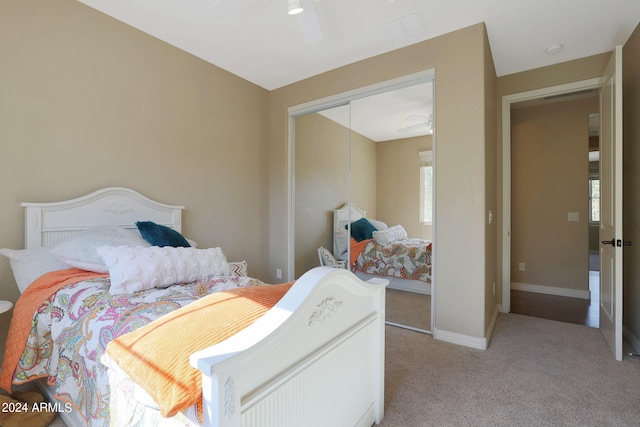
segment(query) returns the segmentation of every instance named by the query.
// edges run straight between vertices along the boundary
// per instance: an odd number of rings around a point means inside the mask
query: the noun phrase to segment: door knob
[[[632,245],[632,242],[628,241],[624,241],[619,239],[617,241],[614,239],[609,240],[611,241],[601,241],[601,243],[607,245],[611,245],[615,247],[630,246]]]

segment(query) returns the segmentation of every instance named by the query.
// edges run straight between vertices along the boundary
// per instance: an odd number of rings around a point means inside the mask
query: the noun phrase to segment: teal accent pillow
[[[351,223],[351,235],[355,240],[359,242],[363,240],[367,240],[373,238],[372,233],[377,230],[366,218],[362,218],[358,220]]]
[[[166,246],[179,247],[189,247],[191,246],[184,236],[178,232],[166,226],[160,225],[150,221],[137,221],[136,225],[143,238],[153,246],[158,246],[162,247]]]

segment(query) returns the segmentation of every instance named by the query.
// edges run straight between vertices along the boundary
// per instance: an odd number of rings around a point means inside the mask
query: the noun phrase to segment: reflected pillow
[[[169,227],[155,223],[151,221],[137,221],[136,225],[142,236],[145,240],[153,246],[158,246],[163,247],[167,246],[176,247],[189,247],[191,246],[185,237],[177,231]]]
[[[381,221],[373,219],[368,219],[369,221],[378,231],[383,230],[388,228],[387,224]]]
[[[367,219],[363,217],[358,220],[351,223],[351,235],[355,240],[359,242],[365,240],[372,239],[372,233],[377,230]]]
[[[341,260],[346,260],[348,248],[349,239],[348,230],[339,228],[336,232],[335,241],[335,248],[336,252],[335,257]]]
[[[395,225],[384,230],[372,232],[375,241],[379,244],[384,246],[396,241],[404,240],[408,238],[408,234],[402,225]]]

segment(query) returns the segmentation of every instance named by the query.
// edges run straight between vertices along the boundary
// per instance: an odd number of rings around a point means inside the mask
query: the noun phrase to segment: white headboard
[[[139,221],[150,221],[173,228],[181,233],[181,216],[184,206],[174,206],[156,202],[131,189],[120,187],[109,187],[75,199],[57,202],[43,203],[22,203],[21,206],[25,207],[25,248],[46,247],[55,245],[86,229],[101,225],[115,225],[125,228],[137,229],[135,223]]]
[[[348,246],[349,238],[349,233],[344,233],[345,227],[348,224],[361,218],[366,217],[366,211],[359,208],[353,201],[350,205],[346,204],[342,207],[334,211],[333,247],[334,256],[343,260],[347,258],[341,254],[339,239],[346,237],[346,241],[343,243],[344,247]]]

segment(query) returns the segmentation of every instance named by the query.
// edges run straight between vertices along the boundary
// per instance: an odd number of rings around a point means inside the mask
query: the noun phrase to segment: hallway
[[[522,291],[511,290],[511,312],[518,314],[564,322],[584,325],[595,328],[599,327],[599,271],[589,271],[589,288],[591,292],[591,300],[551,295]]]

